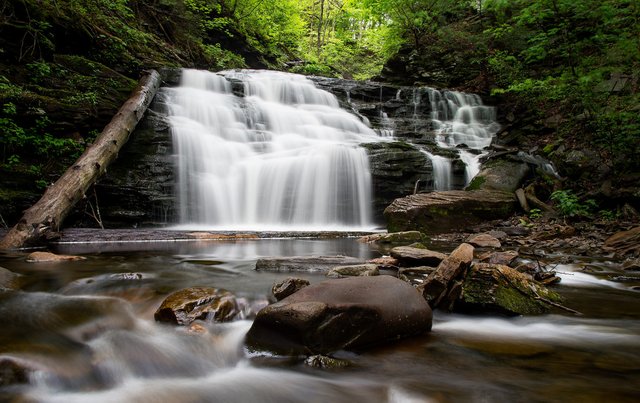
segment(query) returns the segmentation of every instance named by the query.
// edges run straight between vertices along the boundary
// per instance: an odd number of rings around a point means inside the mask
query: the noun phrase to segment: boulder
[[[431,330],[432,313],[428,305],[413,286],[390,276],[372,276],[328,280],[308,286],[284,299],[261,310],[258,314],[246,337],[246,345],[253,350],[264,350],[286,355],[309,354],[324,354],[343,349],[352,350],[420,334]]]
[[[498,248],[502,246],[500,241],[496,238],[488,234],[475,234],[468,237],[467,242],[477,247]]]
[[[273,285],[272,289],[272,293],[278,302],[279,301],[294,293],[307,286],[310,285],[310,281],[303,279],[290,277],[286,279]]]
[[[450,286],[457,280],[464,278],[464,274],[471,264],[473,260],[473,246],[463,243],[456,248],[449,256],[444,259],[432,273],[427,278],[424,283],[419,289],[425,299],[433,309],[438,307],[440,303],[448,294],[450,290]]]
[[[543,314],[550,310],[551,305],[545,302],[559,303],[561,300],[559,296],[542,285],[534,281],[530,277],[507,266],[496,264],[477,263],[473,265],[466,277],[462,287],[462,294],[455,307],[456,311],[468,313],[496,313],[508,315],[520,315]]]
[[[363,264],[364,260],[352,257],[342,256],[299,256],[297,257],[277,257],[261,258],[257,260],[255,269],[258,271],[281,272],[326,272],[336,266]]]
[[[448,256],[445,254],[427,249],[420,248],[409,246],[394,247],[390,252],[391,256],[399,261],[401,265],[410,266],[436,266]]]
[[[335,267],[326,273],[327,277],[332,277],[339,278],[344,277],[367,276],[375,276],[379,275],[378,265],[374,264],[361,264],[363,265],[340,266]]]
[[[218,322],[225,322],[233,320],[240,311],[235,296],[226,290],[209,287],[193,287],[174,292],[165,299],[157,310],[154,315],[155,320],[159,322],[165,322],[178,325],[188,325],[196,320],[206,320]]]
[[[85,260],[86,258],[81,256],[67,255],[60,255],[48,252],[37,251],[39,252],[32,252],[27,256],[26,261],[30,263],[56,262],[63,261],[70,261]]]
[[[516,212],[518,204],[513,193],[485,190],[477,190],[473,191],[447,191],[418,194],[394,200],[383,212],[387,222],[387,228],[389,232],[415,230],[428,234],[433,234],[456,231],[462,231],[489,220],[506,219]]]
[[[475,176],[467,188],[469,190],[494,190],[506,192],[514,192],[520,187],[524,180],[530,172],[528,164],[518,161],[511,161],[504,159],[492,159],[483,164],[481,171]]]

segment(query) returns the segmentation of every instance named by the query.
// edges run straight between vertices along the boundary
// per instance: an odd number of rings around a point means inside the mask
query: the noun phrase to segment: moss
[[[483,184],[486,182],[486,178],[485,178],[481,176],[476,176],[465,189],[465,190],[469,191],[473,190],[477,190],[481,189]]]

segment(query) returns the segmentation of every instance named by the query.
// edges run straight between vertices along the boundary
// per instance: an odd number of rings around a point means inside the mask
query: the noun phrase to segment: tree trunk
[[[0,249],[13,249],[40,243],[50,235],[52,231],[58,231],[63,221],[78,201],[84,197],[85,193],[106,170],[109,164],[116,159],[119,151],[125,143],[150,104],[160,85],[161,79],[159,74],[154,69],[144,73],[137,87],[93,144],[86,148],[84,152],[74,164],[52,185],[48,187],[41,199],[26,211],[21,219],[5,236],[0,242]]]

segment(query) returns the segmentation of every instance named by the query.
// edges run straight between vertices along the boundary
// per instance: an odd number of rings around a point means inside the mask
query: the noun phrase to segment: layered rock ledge
[[[417,230],[427,234],[431,234],[465,230],[475,225],[489,220],[506,219],[515,213],[518,207],[515,195],[507,192],[488,190],[473,190],[471,191],[444,191],[413,195],[397,199],[385,209],[384,214],[389,232]]]

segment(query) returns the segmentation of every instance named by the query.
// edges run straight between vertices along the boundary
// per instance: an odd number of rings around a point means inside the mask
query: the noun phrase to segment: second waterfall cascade
[[[183,70],[179,87],[163,89],[169,114],[177,168],[177,189],[179,222],[184,227],[229,230],[369,230],[373,228],[371,205],[371,178],[366,152],[359,144],[385,140],[355,116],[340,108],[334,95],[317,88],[303,76],[269,71],[229,71],[216,73],[194,70]],[[232,82],[242,87],[240,94],[232,88]]]

